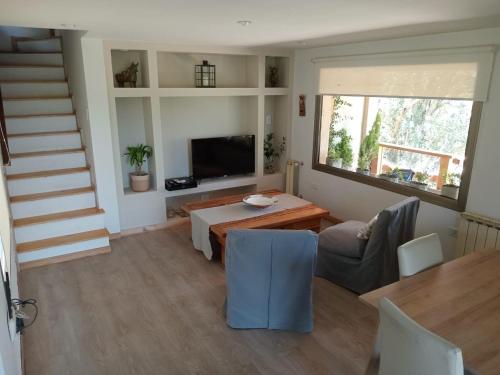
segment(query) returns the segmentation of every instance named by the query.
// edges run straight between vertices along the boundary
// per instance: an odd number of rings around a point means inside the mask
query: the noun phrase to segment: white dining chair
[[[398,247],[397,251],[398,255],[399,269],[400,277],[406,277],[411,276],[424,270],[439,264],[443,263],[443,252],[438,234],[434,233],[410,241]]]
[[[380,317],[377,348],[380,350],[379,375],[413,375],[428,374],[451,375],[464,375],[464,367],[461,349],[449,342],[424,328],[409,317],[387,298],[382,298],[379,304],[379,311]]]

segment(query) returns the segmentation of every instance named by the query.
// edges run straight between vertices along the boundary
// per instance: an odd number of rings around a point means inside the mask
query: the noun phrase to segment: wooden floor
[[[312,334],[301,334],[279,331],[253,330],[234,330],[226,327],[222,311],[225,294],[224,272],[219,265],[209,262],[191,247],[189,225],[181,225],[170,229],[125,237],[112,241],[112,253],[23,271],[20,276],[21,294],[23,298],[37,298],[40,312],[35,325],[26,330],[23,341],[25,374],[217,374],[362,374],[368,360],[375,332],[376,314],[358,301],[357,296],[321,279],[315,279],[314,302],[315,327]]]

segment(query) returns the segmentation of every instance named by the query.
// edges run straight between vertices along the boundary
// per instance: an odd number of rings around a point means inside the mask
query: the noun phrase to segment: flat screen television
[[[243,136],[236,136],[196,139],[191,140],[191,154],[193,176],[196,180],[236,175],[250,174],[255,172],[255,135],[245,135]]]

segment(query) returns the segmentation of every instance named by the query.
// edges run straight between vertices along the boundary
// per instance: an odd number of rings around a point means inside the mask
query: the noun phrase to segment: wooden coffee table
[[[225,252],[225,243],[228,230],[233,229],[284,229],[320,231],[321,219],[329,217],[329,211],[312,204],[308,204],[303,206],[241,220],[221,223],[210,226],[210,234],[212,247],[219,247],[212,250],[216,254],[220,254],[220,261],[224,266]],[[187,212],[194,210],[214,207],[237,203],[241,201],[248,193],[219,198],[205,201],[188,203],[182,207]],[[266,190],[258,193],[270,196],[279,195],[284,193],[278,190]]]

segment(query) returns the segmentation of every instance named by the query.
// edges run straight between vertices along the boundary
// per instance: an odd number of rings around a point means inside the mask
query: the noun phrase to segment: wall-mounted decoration
[[[268,70],[269,70],[268,75],[269,86],[272,87],[277,87],[279,83],[279,75],[278,68],[274,66],[270,66]]]
[[[299,116],[304,117],[306,114],[306,108],[305,99],[305,95],[301,94],[303,95],[299,95]]]
[[[195,86],[198,88],[216,88],[216,69],[215,65],[210,65],[207,60],[203,60],[202,65],[195,65]]]
[[[131,63],[129,67],[123,71],[119,73],[115,74],[115,78],[119,87],[125,87],[125,83],[129,82],[129,86],[134,88],[136,87],[137,79],[137,75],[139,63]]]

